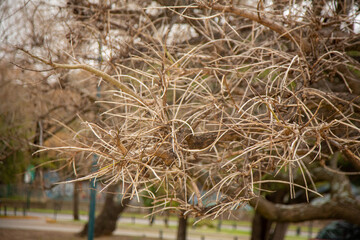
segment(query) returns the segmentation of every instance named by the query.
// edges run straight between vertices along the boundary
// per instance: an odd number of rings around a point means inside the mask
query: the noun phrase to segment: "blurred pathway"
[[[0,228],[7,228],[32,230],[74,232],[72,233],[80,232],[83,226],[81,223],[69,224],[73,219],[73,215],[58,213],[60,214],[49,213],[27,212],[25,217],[20,216],[19,211],[15,217],[13,212],[9,211],[7,217],[1,216],[0,219]],[[175,228],[165,228],[163,219],[155,219],[154,223],[154,227],[147,226],[140,229],[138,225],[148,225],[150,221],[146,218],[125,217],[123,216],[118,219],[118,227],[114,233],[116,235],[147,237],[160,238],[161,235],[163,239],[176,239],[176,232]],[[219,239],[230,240],[243,240],[248,239],[248,237],[231,235],[221,232],[213,232],[209,233],[196,231],[189,226],[189,235],[188,240],[215,240]],[[250,227],[244,226],[238,226],[226,225],[222,224],[221,229],[233,230],[235,229],[250,233],[251,231]],[[169,225],[173,227],[177,226],[177,221],[169,220]],[[295,236],[297,231],[289,230],[287,234],[289,236]],[[302,231],[300,236],[308,237],[309,235],[307,231]],[[81,215],[79,219],[87,221],[88,217],[87,215]],[[126,228],[121,226],[122,223],[127,224]],[[63,223],[63,221],[69,221],[69,223]],[[134,224],[129,226],[128,224]]]
[[[83,225],[79,223],[74,224],[57,222],[52,218],[45,217],[46,214],[30,214],[29,212],[28,216],[23,217],[19,216],[14,216],[0,217],[0,228],[7,229],[16,229],[31,230],[46,231],[67,232],[76,233],[81,231]],[[144,239],[147,237],[171,240],[176,239],[176,229],[172,228],[165,228],[160,230],[159,227],[145,227],[140,230],[139,228],[134,228],[127,226],[122,228],[119,226],[113,234],[114,235],[131,236],[140,237]],[[240,236],[232,236],[228,234],[220,233],[202,233],[196,232],[190,228],[189,230],[188,240],[248,240],[248,237]],[[69,220],[67,215],[61,215],[57,216],[57,220]],[[126,218],[121,221],[131,222],[132,218]],[[145,219],[144,223],[146,224],[149,222]]]

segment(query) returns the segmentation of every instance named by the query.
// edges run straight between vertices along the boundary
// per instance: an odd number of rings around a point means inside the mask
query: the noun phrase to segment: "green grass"
[[[296,231],[296,230],[298,226],[296,225],[290,225],[288,229],[289,230],[291,230]],[[312,230],[314,232],[319,232],[321,228],[317,227],[314,227],[313,225]],[[308,228],[308,226],[304,225],[300,227],[303,229],[302,231],[304,231],[304,229],[306,229],[305,232],[308,232],[306,231]]]
[[[285,240],[304,240],[309,238],[305,236],[304,236],[287,236],[286,235]]]
[[[54,213],[54,209],[49,209],[35,208],[31,208],[26,210],[28,212],[45,213]],[[61,211],[57,211],[57,213],[64,214],[73,214],[73,211],[71,210],[59,210]],[[10,213],[14,211],[14,207],[7,207],[7,212]],[[89,213],[86,211],[79,211],[79,214],[83,215],[87,215]],[[21,212],[23,211],[23,207],[18,207],[17,210],[17,212]],[[2,210],[3,212],[3,207]]]

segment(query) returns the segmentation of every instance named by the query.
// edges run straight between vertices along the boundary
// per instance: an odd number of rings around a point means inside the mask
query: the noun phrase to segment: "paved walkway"
[[[8,212],[8,217],[0,216],[0,228],[22,229],[31,230],[54,231],[71,232],[75,233],[80,232],[83,226],[81,224],[59,223],[60,222],[73,220],[73,216],[69,214],[40,213],[34,212],[28,212],[25,217],[19,215],[23,213],[18,213],[15,217],[13,212]],[[132,222],[134,227],[128,226],[126,228],[119,226],[113,234],[127,236],[147,237],[169,239],[176,239],[176,232],[175,228],[160,228],[165,225],[163,219],[155,219],[154,223],[155,227],[146,227],[139,230],[138,224],[145,225],[149,224],[148,219],[144,218],[124,217],[119,217],[118,224],[124,223],[128,224]],[[236,236],[220,232],[213,232],[209,233],[196,231],[191,228],[189,228],[188,240],[242,240],[248,239],[250,237]],[[221,229],[235,229],[250,233],[251,229],[246,226],[240,226],[222,225]],[[169,226],[176,226],[177,222],[173,220],[169,220]],[[80,220],[87,220],[89,216],[81,215]],[[289,230],[287,234],[295,236],[296,232]],[[308,236],[308,232],[302,232],[301,236]]]
[[[75,233],[80,232],[83,226],[82,224],[59,223],[52,218],[51,219],[49,214],[29,213],[26,217],[18,216],[0,216],[0,228],[7,229],[17,229],[30,230],[47,231],[66,232]],[[131,236],[144,238],[147,237],[171,240],[176,239],[176,229],[170,228],[159,229],[159,225],[153,228],[147,227],[140,230],[139,228],[133,228],[128,226],[125,228],[118,227],[113,235]],[[222,233],[208,233],[196,232],[189,228],[188,240],[248,240],[248,237],[240,236],[234,236]],[[67,215],[61,214],[57,216],[57,220],[73,220]],[[136,223],[142,223],[148,224],[147,219],[136,219]],[[130,218],[123,218],[119,221],[129,223],[134,220]]]

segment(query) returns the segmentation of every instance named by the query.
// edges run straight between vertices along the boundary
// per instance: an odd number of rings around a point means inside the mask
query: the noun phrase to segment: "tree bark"
[[[360,225],[360,218],[358,217],[360,214],[360,202],[355,199],[349,197],[345,197],[341,199],[332,199],[329,201],[325,201],[321,203],[314,204],[308,203],[293,204],[289,205],[281,204],[276,204],[269,201],[262,197],[258,197],[251,200],[249,204],[256,208],[256,211],[266,218],[274,221],[283,222],[299,222],[312,220],[327,219],[342,219],[358,225]]]
[[[251,240],[265,240],[269,239],[271,224],[272,222],[263,217],[262,215],[257,212],[256,211],[252,221],[252,229]]]
[[[116,185],[109,186],[109,191],[106,195],[105,203],[102,210],[100,214],[96,217],[95,222],[94,236],[97,237],[107,235],[111,235],[114,230],[116,229],[116,225],[118,217],[126,208],[128,203],[130,202],[130,198],[123,199],[122,203],[115,203],[114,198],[116,189]],[[88,232],[88,224],[87,222],[83,229],[78,235],[81,236],[86,236]]]
[[[285,236],[287,229],[287,223],[282,223],[274,221],[274,219],[268,219],[263,216],[260,212],[256,211],[252,224],[252,233],[251,240],[283,240]],[[275,193],[270,194],[266,196],[266,200],[270,202],[277,203],[285,203],[283,198],[287,195],[287,190],[281,189]]]
[[[188,217],[184,216],[184,212],[182,212],[178,219],[178,225],[177,240],[186,240],[187,232],[187,218]]]
[[[273,233],[271,235],[271,240],[281,240],[285,239],[285,237],[289,223],[287,223],[277,222]]]
[[[278,222],[274,222],[262,216],[260,213],[256,212],[252,222],[252,229],[251,240],[281,240],[285,239],[285,237],[289,223]],[[276,226],[272,228],[272,225]],[[271,230],[274,229],[273,231]]]

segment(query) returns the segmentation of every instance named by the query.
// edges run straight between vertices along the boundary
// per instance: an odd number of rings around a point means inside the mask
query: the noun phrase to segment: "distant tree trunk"
[[[79,213],[79,188],[80,182],[76,181],[74,183],[73,200],[73,219],[76,220],[80,220]]]
[[[285,237],[289,223],[287,223],[277,222],[273,233],[271,236],[271,239],[274,240],[280,240],[285,239]]]
[[[264,217],[259,213],[256,210],[252,223],[252,233],[251,240],[283,240],[285,237],[287,231],[288,223],[285,223],[275,222]],[[275,203],[283,203],[284,201],[284,197],[286,194],[286,190],[285,192],[283,188],[282,190],[272,194],[266,195],[266,199]]]
[[[169,211],[167,211],[165,212],[164,223],[166,228],[170,227],[169,226]]]
[[[256,211],[252,222],[252,229],[251,240],[269,240],[270,235],[270,231],[272,222],[268,220],[258,213]]]
[[[109,192],[107,193],[104,205],[102,210],[100,214],[96,217],[95,222],[94,236],[97,237],[105,235],[111,235],[114,230],[116,229],[116,225],[118,217],[126,208],[128,203],[131,202],[129,198],[123,200],[122,203],[116,203],[114,200],[114,196],[116,196],[115,191],[116,193],[116,185],[113,185],[108,188]],[[81,236],[86,236],[88,232],[88,224],[87,222],[83,229],[79,234]]]
[[[251,240],[281,240],[285,239],[285,237],[289,223],[274,222],[265,218],[261,215],[259,213],[255,213],[255,215],[252,222],[252,231]],[[272,229],[272,224],[276,226]]]
[[[187,232],[187,218],[188,217],[184,216],[184,212],[182,212],[178,219],[178,225],[177,240],[186,240]]]
[[[155,215],[152,215],[153,211],[153,209],[149,209],[149,224],[151,227],[154,223],[155,219]]]

